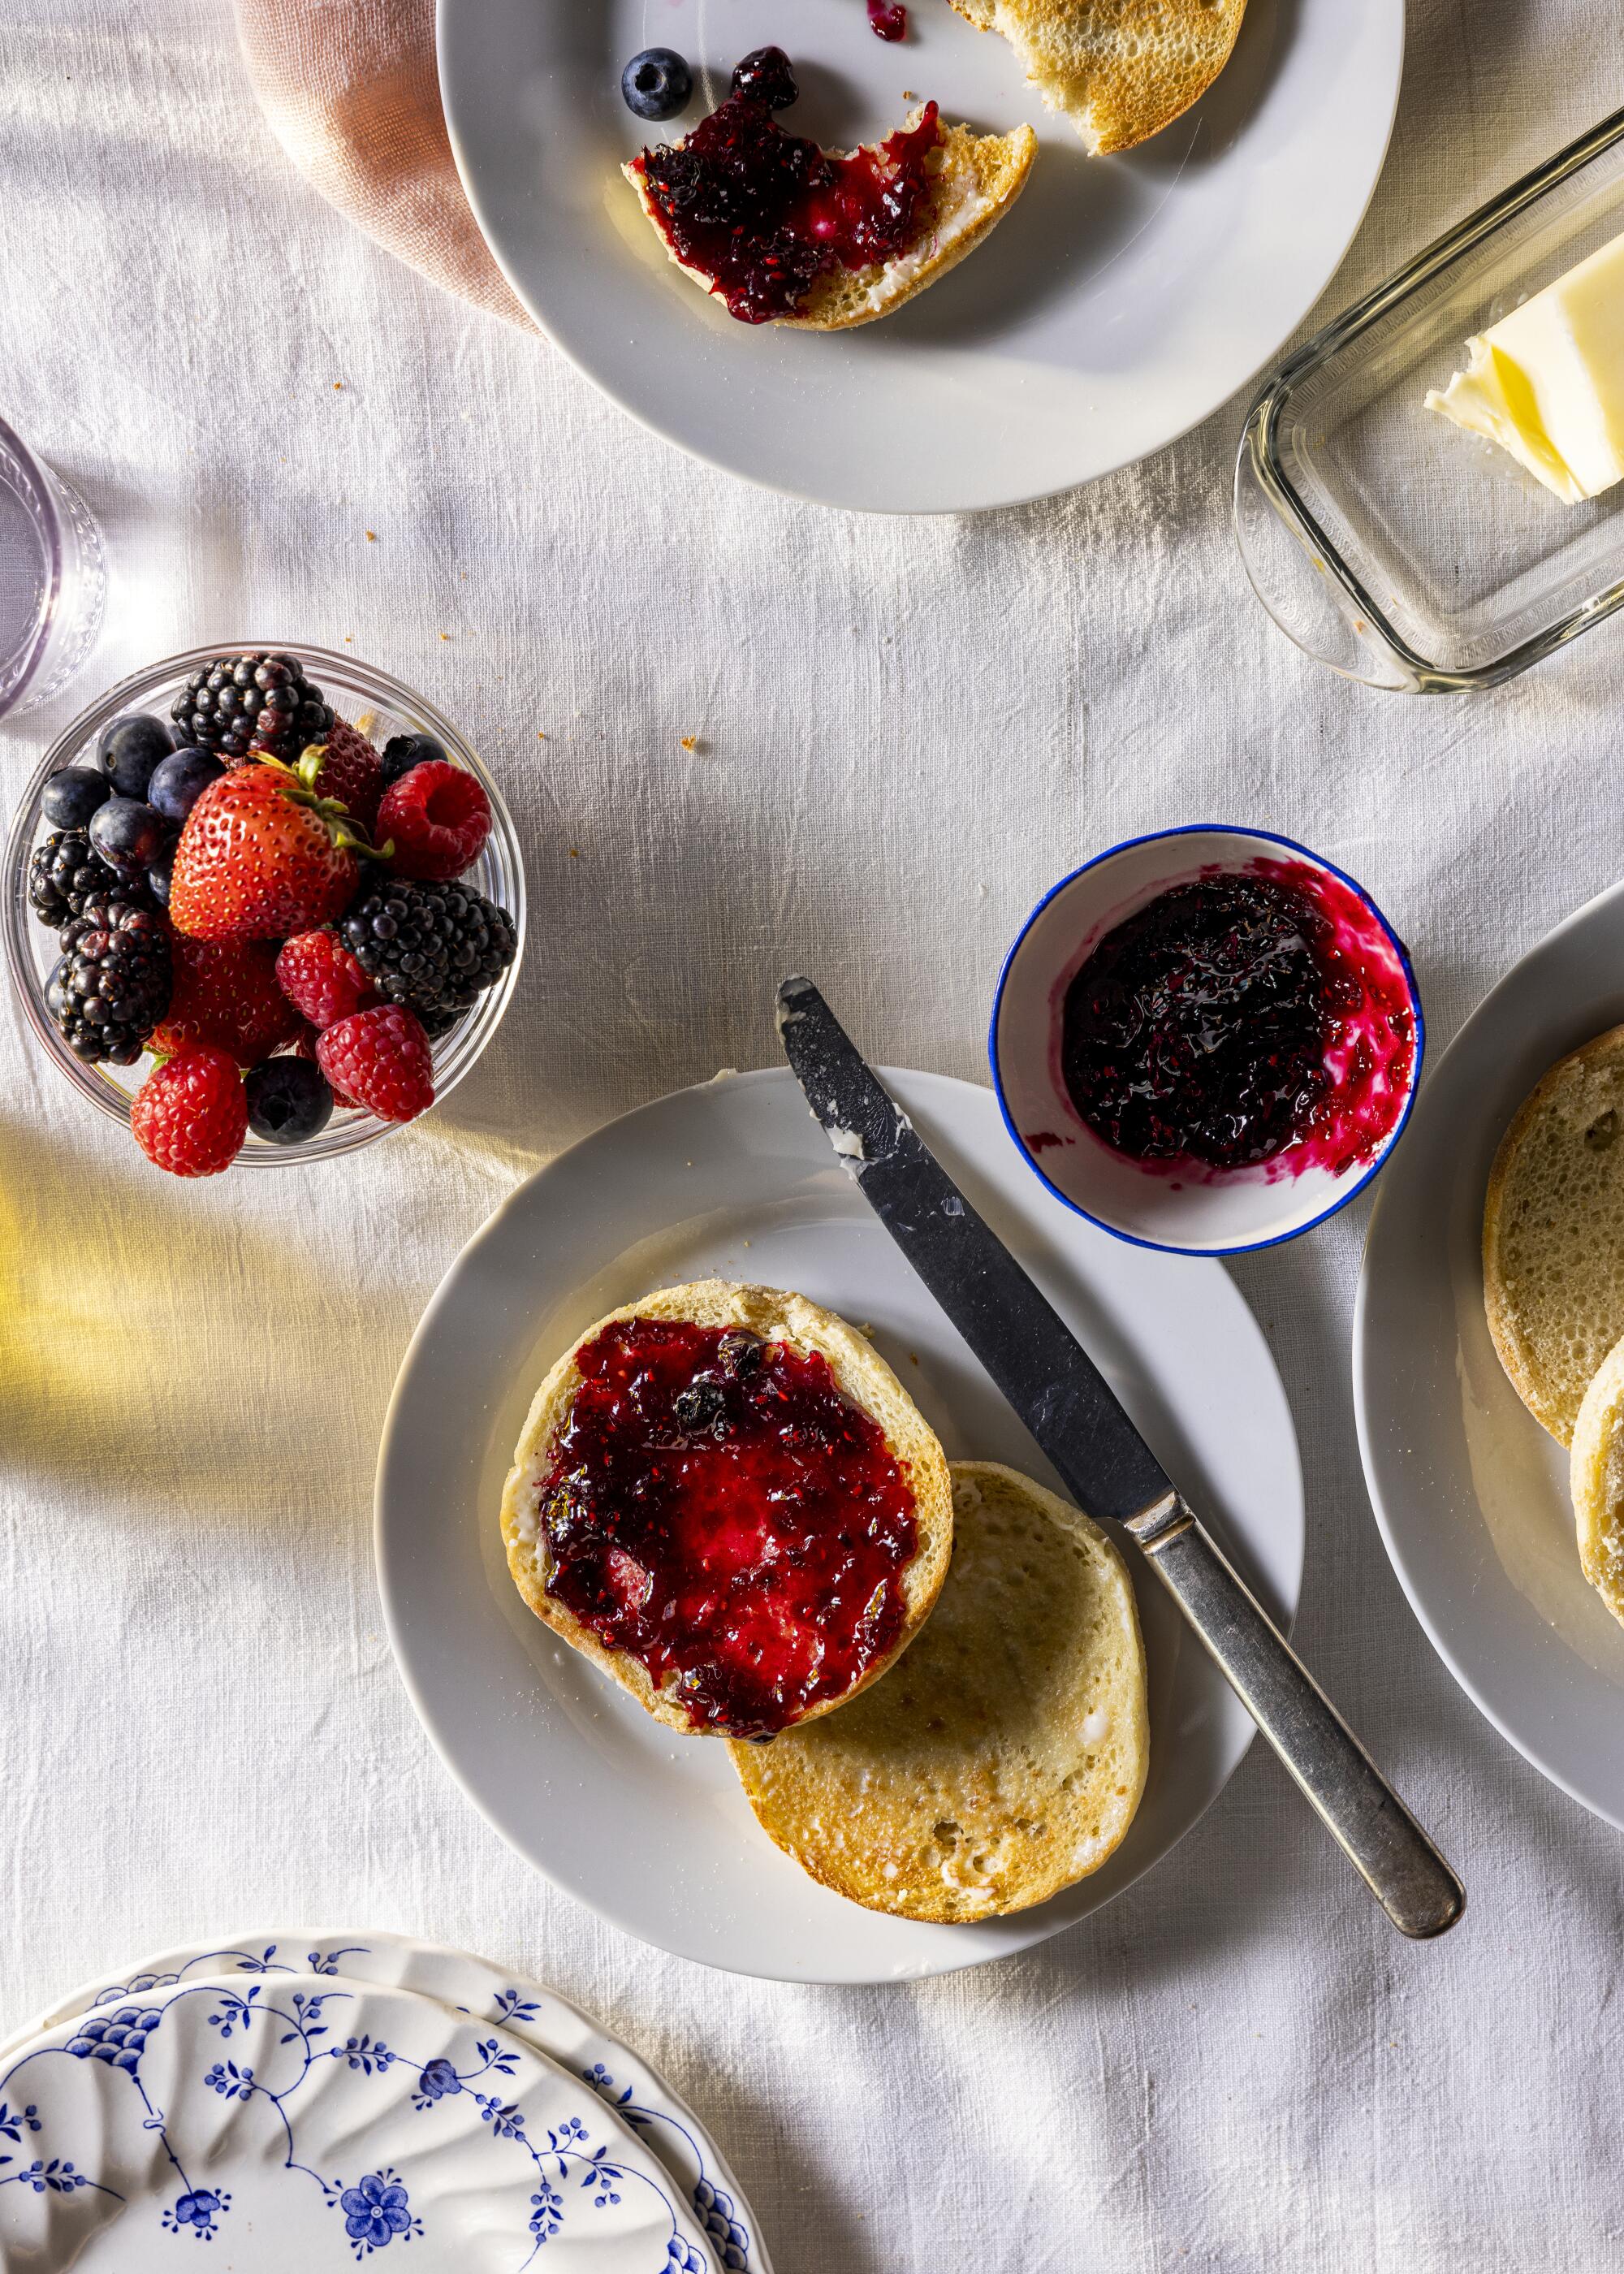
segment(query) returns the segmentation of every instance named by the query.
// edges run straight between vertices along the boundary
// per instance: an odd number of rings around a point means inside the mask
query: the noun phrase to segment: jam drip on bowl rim
[[[547,1593],[607,1646],[631,1657],[682,1707],[694,1728],[738,1737],[769,1737],[825,1701],[842,1697],[894,1646],[906,1618],[901,1577],[918,1547],[914,1495],[877,1423],[843,1395],[824,1357],[740,1330],[635,1317],[611,1323],[575,1354],[579,1381],[538,1498],[548,1559]]]
[[[1265,1166],[1275,1175],[1320,1168],[1336,1174],[1374,1156],[1401,1116],[1415,1066],[1415,1020],[1401,956],[1365,902],[1339,878],[1303,863],[1262,858],[1235,872],[1213,869],[1164,891],[1103,934],[1064,989],[1059,1066],[1066,1093],[1084,1123],[1116,1152],[1147,1164],[1222,1171]]]
[[[631,164],[659,228],[678,261],[703,277],[735,318],[756,325],[797,313],[821,277],[839,267],[854,271],[885,263],[909,251],[924,234],[934,184],[929,160],[943,139],[936,104],[928,103],[915,124],[898,130],[878,146],[840,156],[779,126],[772,114],[795,99],[788,57],[770,48],[756,51],[735,71],[733,93],[680,143],[647,149]]]

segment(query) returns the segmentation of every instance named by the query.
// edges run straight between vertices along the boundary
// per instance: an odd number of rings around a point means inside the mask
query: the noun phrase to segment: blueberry
[[[733,93],[751,97],[775,111],[788,108],[798,100],[799,90],[789,57],[781,48],[770,44],[751,52],[736,65],[732,76]]]
[[[148,802],[167,820],[177,824],[184,822],[204,789],[224,774],[223,764],[206,751],[187,747],[162,759],[154,770],[146,793]]]
[[[386,787],[390,786],[417,764],[427,762],[447,763],[447,753],[439,742],[426,734],[414,732],[391,737],[385,744],[381,758],[383,780]]]
[[[46,819],[57,829],[83,829],[94,813],[110,796],[110,785],[102,771],[81,767],[69,767],[50,777],[41,794],[41,809]]]
[[[679,1427],[687,1435],[697,1434],[715,1428],[726,1412],[726,1395],[721,1385],[701,1379],[686,1388],[673,1399],[673,1414]]]
[[[656,47],[643,50],[628,63],[622,75],[621,90],[628,107],[639,117],[660,122],[673,117],[687,107],[693,92],[692,74],[687,61],[673,49]]]
[[[244,1089],[250,1128],[270,1143],[284,1146],[300,1144],[317,1135],[330,1119],[334,1103],[332,1091],[319,1068],[308,1060],[290,1055],[265,1059],[247,1074]]]
[[[150,778],[158,763],[173,750],[176,743],[170,727],[149,714],[128,714],[112,721],[102,733],[98,745],[98,757],[117,796],[134,800],[146,798]]]
[[[162,817],[147,803],[117,794],[100,806],[91,818],[88,833],[93,849],[119,874],[132,877],[148,870],[168,848],[171,832]]]
[[[169,903],[172,870],[176,849],[172,844],[162,852],[147,871],[147,883],[160,907],[167,908]]]

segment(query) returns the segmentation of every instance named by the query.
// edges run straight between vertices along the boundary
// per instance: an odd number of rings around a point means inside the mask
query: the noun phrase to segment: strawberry
[[[226,1050],[196,1045],[184,1049],[150,1074],[131,1103],[131,1126],[140,1148],[157,1166],[184,1178],[219,1174],[236,1159],[247,1132],[248,1118],[242,1079],[237,1062]]]
[[[358,873],[356,847],[365,844],[341,808],[317,796],[297,771],[274,761],[261,761],[236,769],[205,788],[184,823],[174,855],[169,900],[170,921],[177,930],[206,938],[282,937],[320,926],[341,912],[355,892]]]
[[[370,976],[333,930],[326,929],[298,934],[283,945],[275,960],[275,977],[283,995],[317,1029],[323,1029],[362,1009],[372,1006],[379,999]]]
[[[337,800],[370,832],[375,823],[383,787],[381,757],[373,745],[360,731],[345,720],[336,719],[331,730],[316,747],[324,753],[313,774],[312,787],[321,797]]]
[[[403,1122],[415,1118],[433,1103],[432,1054],[427,1036],[416,1015],[402,1006],[388,1004],[358,1013],[337,1022],[320,1035],[316,1050],[317,1063],[336,1094],[342,1093],[385,1121]]]
[[[459,877],[477,859],[489,834],[492,818],[489,800],[471,772],[446,762],[429,760],[416,765],[388,787],[378,808],[377,828],[380,840],[388,841],[395,872],[410,879],[445,882]]]
[[[277,983],[275,947],[272,941],[198,938],[177,932],[172,939],[173,990],[168,1013],[148,1039],[147,1047],[158,1055],[172,1055],[191,1045],[207,1045],[228,1052],[241,1067],[252,1066],[294,1038],[299,1028],[299,1014]]]

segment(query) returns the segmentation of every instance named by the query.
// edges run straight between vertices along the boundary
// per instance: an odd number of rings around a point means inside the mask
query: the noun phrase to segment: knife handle
[[[1172,1495],[1129,1525],[1181,1610],[1301,1789],[1401,1932],[1418,1939],[1440,1935],[1454,1924],[1464,1910],[1465,1891],[1456,1876],[1182,1499]]]

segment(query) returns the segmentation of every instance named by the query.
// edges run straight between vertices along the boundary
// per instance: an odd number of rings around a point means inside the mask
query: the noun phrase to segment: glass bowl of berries
[[[524,928],[524,883],[517,838],[500,792],[467,743],[430,703],[389,675],[345,654],[245,642],[177,655],[125,679],[72,722],[42,759],[12,818],[6,855],[5,948],[14,985],[36,1038],[82,1096],[129,1126],[149,1159],[179,1175],[310,1161],[357,1149],[425,1111],[469,1072],[500,1022],[516,984]]]

